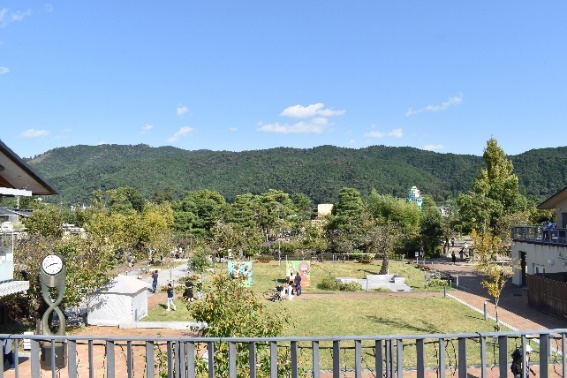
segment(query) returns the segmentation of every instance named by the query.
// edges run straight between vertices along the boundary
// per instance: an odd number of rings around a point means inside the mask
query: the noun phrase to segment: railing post
[[[383,362],[384,348],[384,344],[383,340],[380,339],[375,341],[375,366],[376,374],[374,374],[378,377],[382,377],[383,375],[384,369]]]
[[[425,376],[425,354],[424,339],[417,339],[416,341],[417,363],[417,378],[424,378]]]
[[[403,367],[403,339],[397,339],[396,342],[396,362],[397,374],[398,378],[403,378],[403,372],[404,374]]]
[[[467,378],[467,369],[466,342],[466,338],[459,338],[458,341],[458,377],[461,378]]]
[[[146,344],[146,363],[147,377],[154,377],[155,375],[154,358],[155,360],[154,353],[154,341],[147,341]],[[90,370],[93,371],[92,367]]]
[[[507,376],[508,372],[508,336],[498,336],[499,364],[499,377],[503,377]]]
[[[292,341],[290,342],[291,362],[291,377],[294,378],[298,378],[299,374],[298,373],[299,358],[298,353],[298,342],[296,341]]]
[[[486,337],[484,336],[480,336],[480,347],[481,367],[481,378],[485,378],[487,377],[486,364],[487,353],[486,342]]]
[[[549,353],[550,341],[549,334],[540,334],[540,342],[539,347],[540,345],[539,362],[540,370],[539,375],[542,377],[548,377],[549,361]]]
[[[228,342],[229,352],[229,378],[236,378],[237,376],[237,372],[236,353],[237,355],[236,348],[236,343],[231,341]]]
[[[107,369],[107,375],[105,375],[109,378],[114,378],[115,376],[115,354],[114,341],[108,340],[107,339],[106,345],[106,349]]]
[[[249,342],[248,347],[249,352],[250,378],[256,378],[257,374],[256,363],[256,343],[254,342]]]
[[[277,350],[277,342],[275,341],[270,341],[270,377],[277,377],[277,363],[278,359]]]
[[[445,339],[443,338],[439,338],[438,344],[439,362],[439,378],[445,378],[446,363],[445,352]]]
[[[340,378],[340,343],[338,340],[334,340],[333,343],[333,378]]]
[[[362,344],[361,340],[356,340],[354,341],[355,345],[355,378],[361,378],[362,370],[362,363],[361,365],[362,357],[361,344]]]
[[[313,341],[312,344],[312,369],[313,373],[312,374],[313,378],[320,378],[320,363],[319,346],[319,341]]]

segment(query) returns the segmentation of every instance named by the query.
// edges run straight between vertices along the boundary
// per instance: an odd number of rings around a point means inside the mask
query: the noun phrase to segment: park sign
[[[310,279],[310,261],[292,260],[288,260],[286,267],[286,276],[290,277],[299,274],[301,277],[301,287],[310,287],[311,280]]]
[[[228,261],[228,271],[229,277],[236,279],[242,279],[245,287],[251,287],[253,282],[252,267],[252,262],[248,261]]]

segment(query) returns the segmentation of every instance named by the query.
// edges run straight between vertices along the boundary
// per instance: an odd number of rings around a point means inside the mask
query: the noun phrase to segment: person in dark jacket
[[[296,274],[294,277],[294,281],[296,294],[298,296],[302,295],[301,294],[301,279],[302,279],[300,274]]]

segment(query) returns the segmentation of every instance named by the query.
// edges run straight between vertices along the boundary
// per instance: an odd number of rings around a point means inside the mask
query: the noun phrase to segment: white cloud
[[[151,130],[152,128],[153,130],[153,125],[152,125],[148,123],[149,124],[145,124],[142,128],[142,132],[147,132]]]
[[[376,131],[371,131],[364,134],[364,136],[374,138],[390,137],[397,138],[403,137],[403,130],[400,128],[396,129],[394,129],[388,132]]]
[[[233,132],[237,132],[238,130],[238,128],[232,127],[228,129],[230,130],[228,131]]]
[[[438,145],[426,145],[422,148],[425,150],[431,151],[435,151],[442,150],[446,148],[446,146],[441,144],[436,144]]]
[[[403,130],[400,128],[396,129],[394,129],[389,132],[388,135],[388,136],[397,138],[402,137],[403,137]]]
[[[192,128],[188,126],[183,126],[185,127],[182,127],[169,138],[168,137],[168,141],[172,143],[177,141],[180,138],[185,137],[193,131],[193,128]]]
[[[345,110],[339,110],[325,109],[323,103],[317,103],[306,106],[299,105],[290,106],[284,109],[280,115],[283,116],[293,118],[309,118],[317,116],[327,117],[336,116],[340,116],[345,114]]]
[[[27,129],[21,133],[21,136],[25,138],[34,138],[47,136],[49,133],[49,131],[45,130]]]
[[[460,105],[463,101],[463,94],[459,94],[450,98],[446,101],[439,105],[428,105],[422,108],[415,110],[411,108],[404,114],[408,117],[422,112],[432,112],[443,111],[453,106]]]
[[[294,124],[281,124],[277,122],[270,124],[260,124],[256,131],[266,132],[270,132],[283,134],[302,133],[313,133],[318,134],[324,132],[329,126],[327,119],[323,118],[316,118],[307,122],[301,121]]]
[[[7,8],[2,8],[0,11],[0,27],[5,27],[14,22],[17,22],[22,20],[26,17],[31,15],[31,10],[21,11],[11,11]]]
[[[0,66],[0,75],[6,74],[9,73],[10,70],[6,67],[4,67]]]
[[[264,132],[268,132],[284,134],[301,133],[314,133],[318,134],[324,132],[330,128],[328,117],[342,115],[346,112],[343,110],[338,110],[326,109],[322,103],[317,103],[306,106],[300,105],[289,106],[280,113],[280,116],[292,118],[302,118],[307,120],[297,122],[293,124],[275,122],[268,124],[259,123],[256,131]]]
[[[177,115],[180,117],[181,117],[188,112],[188,108],[185,106],[179,106],[176,110]]]

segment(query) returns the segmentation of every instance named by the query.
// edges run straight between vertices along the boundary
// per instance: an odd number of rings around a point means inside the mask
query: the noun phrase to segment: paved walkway
[[[523,330],[527,331],[534,330],[562,328],[567,328],[567,320],[561,319],[544,313],[528,306],[528,301],[527,288],[518,287],[514,285],[509,281],[502,292],[499,303],[499,318],[501,322],[516,330]],[[495,317],[495,308],[492,298],[487,294],[487,290],[481,286],[481,279],[477,273],[474,264],[457,260],[456,265],[452,265],[450,259],[438,259],[426,263],[437,270],[451,274],[454,277],[458,277],[458,281],[460,290],[453,290],[449,292],[453,297],[483,313],[485,304],[487,302],[487,311],[489,316]]]

